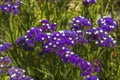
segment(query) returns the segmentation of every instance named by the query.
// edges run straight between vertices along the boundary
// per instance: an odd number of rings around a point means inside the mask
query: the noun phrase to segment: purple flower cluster
[[[69,62],[73,64],[75,66],[76,66],[80,67],[82,76],[85,76],[87,80],[87,76],[89,76],[90,79],[91,77],[91,75],[92,77],[94,72],[98,72],[99,71],[94,71],[98,69],[100,68],[96,66],[96,67],[89,62],[85,60],[84,60],[78,56],[79,55],[73,54],[75,53],[71,51],[71,48],[73,48],[75,44],[87,44],[87,40],[80,34],[82,34],[82,30],[80,29],[74,30],[76,29],[72,30],[66,30],[58,31],[54,31],[54,30],[56,23],[54,26],[50,26],[50,24],[48,20],[42,20],[40,21],[41,27],[34,27],[27,31],[26,35],[22,37],[25,39],[25,40],[21,39],[21,37],[16,40],[17,45],[26,44],[26,48],[27,46],[32,44],[32,45],[36,46],[36,44],[42,44],[42,48],[43,48],[42,52],[45,53],[56,53],[57,56],[61,56],[60,57],[64,63]],[[77,27],[86,26],[90,27],[91,25],[91,23],[86,19],[82,18],[78,18],[78,20],[82,21],[85,23],[76,23],[77,19],[72,21],[74,22],[75,20],[75,23],[73,23],[79,26]],[[29,42],[27,45],[26,42],[26,38]],[[22,45],[21,47],[24,49],[24,48]],[[98,80],[96,79],[98,78],[94,79],[94,80]],[[86,22],[84,22],[85,20]]]
[[[0,57],[0,75],[2,75],[6,73],[8,69],[8,75],[10,76],[8,80],[35,80],[30,77],[24,74],[25,72],[25,70],[21,68],[10,67],[10,69],[8,65],[11,61],[8,56],[4,56],[6,57]]]
[[[1,44],[0,47],[0,53],[1,55],[2,51],[9,49],[12,45],[13,44],[7,43],[3,44]]]
[[[66,62],[70,62],[71,63],[75,66],[76,66],[80,67],[81,71],[81,75],[84,77],[85,77],[86,80],[98,80],[98,78],[96,75],[95,78],[93,79],[90,78],[95,76],[92,75],[94,74],[92,73],[100,72],[100,65],[96,63],[97,64],[92,64],[86,60],[84,60],[78,56],[79,55],[73,54],[75,53],[70,50],[71,49],[65,48],[63,47],[61,50],[57,51],[57,55],[59,55],[61,57],[62,61],[66,63]]]
[[[23,36],[19,37],[16,41],[16,44],[20,46],[19,47],[23,48],[25,50],[33,51],[35,49],[33,48],[34,46],[31,40],[26,37],[28,36]]]
[[[25,50],[29,49],[30,48],[34,46],[34,47],[37,46],[33,44],[37,43],[41,43],[43,44],[43,48],[47,51],[49,50],[50,52],[53,51],[53,52],[62,47],[66,47],[70,46],[74,47],[74,44],[77,43],[86,44],[87,42],[88,41],[83,38],[85,37],[82,37],[81,32],[81,30],[77,31],[64,30],[62,31],[52,31],[54,30],[53,27],[54,26],[50,26],[46,27],[47,26],[41,26],[43,27],[38,28],[40,27],[34,27],[27,31],[26,35],[18,38],[16,41],[17,46],[18,45]],[[41,24],[47,23],[49,25],[47,20],[41,20]],[[48,30],[48,27],[51,27],[53,29],[49,30],[53,32],[50,33]]]
[[[9,80],[35,80],[26,75],[24,75],[25,71],[24,69],[20,68],[19,68],[12,67],[8,69],[8,74],[10,75]]]
[[[8,71],[9,77],[10,75],[9,80],[33,80],[33,79],[26,75],[24,75],[25,70],[21,69],[22,68],[17,68],[13,67],[9,68],[10,65],[9,64],[11,63],[11,59],[7,56],[2,57],[2,54],[0,56],[1,56],[0,59],[0,75],[6,75]],[[9,48],[13,45],[9,43],[5,43],[1,45],[0,46],[0,53],[2,53],[2,51],[9,49]]]
[[[3,43],[5,44],[1,44],[0,47],[0,54],[1,54],[0,57],[1,55],[0,60],[0,75],[6,74],[5,73],[6,71],[9,66],[9,64],[11,61],[9,57],[8,56],[4,56],[4,58],[1,53],[6,50],[7,50],[13,45],[9,43]]]
[[[97,76],[89,76],[85,79],[88,80],[99,80]]]
[[[80,35],[74,31],[64,30],[62,31],[54,32],[49,35],[48,36],[48,40],[44,45],[45,50],[49,52],[50,50],[50,52],[53,51],[51,52],[55,51],[55,52],[60,49],[63,48],[72,47],[70,48],[75,47],[73,46],[77,43],[82,44],[86,44],[86,42],[84,38]]]
[[[108,35],[108,32],[115,30],[117,25],[116,26],[116,22],[111,18],[102,18],[98,20],[99,27],[98,28],[94,28],[90,27],[92,26],[91,22],[87,19],[83,17],[79,16],[74,18],[73,17],[72,23],[71,30],[76,32],[78,34],[82,36],[84,35],[84,38],[85,36],[87,40],[85,41],[88,42],[86,41],[91,42],[95,42],[95,44],[99,45],[97,46],[106,47],[112,47],[116,46],[116,40],[113,40],[115,39],[111,37],[113,36]],[[77,37],[80,38],[80,36]]]
[[[91,23],[88,19],[81,16],[76,16],[78,17],[73,18],[72,22],[72,26],[71,29],[76,31],[77,30],[84,29],[82,28],[87,27],[91,28],[92,24]]]
[[[96,0],[83,0],[82,3],[84,5],[88,5],[96,3]]]
[[[78,55],[77,55],[69,49],[67,48],[62,47],[62,49],[57,51],[57,55],[59,55],[64,63],[69,62],[76,66],[79,66],[80,67],[82,71],[81,72],[82,76],[86,76],[91,74],[93,71],[92,70],[92,66],[89,62],[82,59],[83,58],[78,57]]]
[[[116,42],[118,41],[114,40],[114,38],[107,33],[110,32],[114,30],[116,30],[117,25],[115,21],[111,18],[105,17],[107,18],[102,18],[98,20],[99,27],[87,30],[85,32],[86,37],[88,38],[90,42],[95,42],[95,44],[99,45],[97,46],[106,47],[115,47],[116,46]]]
[[[115,21],[111,18],[107,17],[103,18],[100,18],[98,21],[98,23],[100,27],[101,28],[106,31],[109,32],[116,30],[117,25]]]
[[[9,57],[7,56],[3,56],[5,57],[0,57],[0,75],[6,74],[5,73],[9,66],[9,64],[11,61]]]
[[[72,22],[71,30],[69,30],[55,31],[56,23],[50,24],[51,23],[47,20],[40,20],[40,27],[34,27],[27,31],[26,35],[18,38],[16,41],[16,44],[25,50],[28,50],[32,48],[33,49],[37,46],[36,44],[42,45],[42,50],[41,52],[42,54],[47,53],[56,53],[57,56],[60,56],[61,59],[64,63],[69,62],[76,66],[80,67],[81,71],[81,75],[85,77],[86,80],[98,80],[98,77],[92,74],[99,72],[100,72],[100,67],[101,65],[99,61],[94,62],[96,63],[91,63],[86,60],[84,60],[77,55],[73,52],[72,53],[71,49],[74,48],[75,44],[80,44],[84,45],[89,43],[87,42],[95,42],[98,46],[107,47],[112,47],[116,45],[116,40],[110,36],[108,34],[107,30],[100,26],[106,24],[109,26],[113,26],[112,25],[116,27],[116,26],[115,22],[111,19],[109,19],[105,18],[105,21],[102,22],[98,20],[98,24],[100,25],[98,28],[93,28],[92,30],[92,25],[90,21],[83,17],[79,16],[75,18],[74,18]]]
[[[43,20],[45,19],[41,20],[40,19],[41,28],[43,32],[53,32],[55,30],[56,24],[56,23],[49,24],[51,23],[47,20]]]
[[[101,28],[97,27],[99,28],[89,29],[91,30],[86,30],[85,34],[87,38],[88,38],[90,42],[95,42],[95,44],[99,45],[97,46],[106,47],[115,47],[116,45],[116,40],[113,40],[115,39],[111,37],[113,36],[109,36],[107,32]]]
[[[13,4],[12,0],[4,0],[4,2],[1,6],[0,4],[0,10],[3,10],[1,11],[6,12],[10,14],[13,13],[15,16],[18,12],[18,8],[22,3],[22,1],[20,0],[16,0]]]
[[[2,54],[1,54],[1,57],[0,57],[0,75],[3,75],[6,74],[6,72],[8,72],[10,76],[9,80],[34,80],[29,77],[29,76],[24,75],[24,72],[25,70],[21,69],[21,68],[14,68],[14,67],[9,68],[10,65],[9,65],[11,62],[10,58],[7,56],[2,57]],[[9,43],[4,43],[4,44],[0,45],[0,53],[2,53],[2,51],[9,49],[13,45]],[[8,70],[8,71],[7,71]]]
[[[51,53],[51,51],[55,51],[55,47],[56,49],[58,48],[70,46],[74,46],[74,44],[80,42],[78,43],[86,44],[87,42],[81,35],[81,30],[77,31],[64,30],[62,31],[54,31],[55,29],[56,23],[50,24],[48,20],[42,20],[40,21],[41,27],[34,27],[27,31],[26,35],[24,36],[19,37],[16,41],[17,46],[18,45],[25,50],[27,50],[32,49],[33,51],[33,47],[37,46],[33,44],[37,43],[41,43],[43,44],[43,48],[47,51],[48,49]],[[48,26],[45,26],[46,25]]]
[[[100,72],[100,68],[102,65],[100,60],[94,60],[93,64],[92,62],[92,67],[95,73],[96,72]]]

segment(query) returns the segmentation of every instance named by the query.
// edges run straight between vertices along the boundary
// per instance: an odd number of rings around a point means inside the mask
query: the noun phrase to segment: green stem
[[[9,27],[10,36],[12,44],[14,45],[13,34],[13,30],[12,32],[13,28],[13,24],[12,19],[13,19],[13,15],[10,15],[10,23],[8,29]]]
[[[97,52],[96,59],[100,58],[104,52],[106,50],[103,50],[101,51],[102,48],[99,48]]]
[[[103,12],[104,10],[103,0],[101,0],[101,7],[100,5],[101,9],[101,12],[100,13],[102,18],[104,14]]]
[[[113,19],[115,16],[114,11],[114,1],[111,7],[111,15]]]
[[[51,76],[52,78],[52,80],[54,80],[54,76],[51,74],[41,70],[37,68],[36,70],[47,75]]]

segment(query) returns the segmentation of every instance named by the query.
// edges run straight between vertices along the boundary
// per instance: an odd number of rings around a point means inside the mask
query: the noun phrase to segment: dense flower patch
[[[42,54],[49,53],[53,53],[55,52],[58,57],[59,55],[61,59],[64,63],[69,62],[76,66],[80,67],[81,71],[81,75],[85,77],[86,80],[97,80],[98,78],[97,76],[93,75],[93,73],[100,72],[100,64],[96,65],[93,64],[89,62],[88,61],[81,58],[70,49],[73,48],[74,48],[75,44],[80,44],[84,46],[85,45],[90,43],[91,42],[95,42],[98,46],[105,47],[115,47],[116,43],[116,40],[115,40],[110,36],[108,34],[104,29],[100,27],[96,28],[92,28],[91,22],[87,19],[83,17],[79,16],[75,18],[74,18],[72,22],[71,30],[69,30],[55,31],[56,23],[52,23],[52,24],[47,20],[40,20],[40,24],[41,26],[31,28],[31,29],[27,31],[26,35],[24,36],[19,37],[16,41],[16,44],[20,47],[25,50],[35,50],[33,49],[37,46],[36,43],[39,43],[37,44],[42,45]],[[114,20],[113,23],[115,24]],[[88,27],[87,28],[87,29],[84,28]],[[110,17],[109,19],[111,19]],[[98,21],[99,23],[99,20]],[[69,48],[70,47],[72,48]]]
[[[115,18],[108,17],[104,17],[107,13],[107,7],[109,7],[111,1],[110,0],[105,9],[103,9],[104,5],[103,1],[91,0],[82,0],[82,4],[80,7],[81,10],[77,13],[83,16],[78,16],[72,19],[71,24],[70,26],[67,22],[67,18],[71,15],[71,19],[73,16],[74,12],[70,12],[71,10],[74,11],[73,8],[69,8],[69,0],[58,0],[60,1],[52,0],[54,1],[48,0],[41,1],[39,0],[31,0],[33,1],[25,0],[23,2],[25,8],[21,8],[20,12],[25,12],[20,16],[14,16],[19,12],[18,8],[22,3],[22,0],[4,0],[0,2],[0,9],[1,13],[7,13],[12,16],[7,15],[8,19],[9,20],[5,19],[6,22],[4,24],[4,20],[1,20],[0,26],[6,26],[5,30],[0,27],[0,32],[4,32],[2,36],[7,36],[7,38],[0,39],[6,41],[0,41],[0,79],[6,78],[6,75],[8,80],[34,80],[42,79],[55,80],[60,78],[60,80],[64,79],[65,80],[69,79],[92,80],[112,79],[115,77],[107,78],[112,75],[117,75],[116,80],[118,76],[119,70],[119,66],[115,65],[115,61],[116,63],[120,60],[116,57],[119,51],[119,45],[116,49],[116,43],[120,44],[114,39],[120,35],[112,34],[114,32],[118,29],[116,21],[112,20]],[[46,18],[41,20],[40,20],[38,25],[31,28],[27,26],[34,24],[38,18]],[[65,69],[68,67],[69,63],[73,65],[76,70],[70,71],[73,68]],[[13,66],[15,61],[15,65],[24,67],[24,69]],[[57,56],[52,56],[48,58],[47,54],[49,56],[54,53]],[[57,23],[51,23],[49,20],[54,21],[55,19]],[[62,30],[57,30],[62,27],[66,28]],[[112,72],[111,74],[103,75],[108,72]],[[62,5],[67,8],[67,10],[63,9]],[[109,13],[114,17],[114,12]],[[96,22],[97,16],[101,17]],[[60,64],[56,59],[61,59]],[[12,47],[9,53],[7,50]],[[11,52],[17,52],[15,53],[12,56]],[[13,45],[10,43],[6,43],[7,41],[13,43]],[[76,76],[74,73],[74,71],[78,74]],[[61,64],[61,60],[65,65]],[[115,69],[111,69],[111,67],[115,67]],[[25,75],[26,73],[32,76]],[[61,16],[65,18],[63,20]],[[18,32],[22,30],[24,32]],[[107,52],[109,54],[103,54]],[[66,77],[70,75],[70,78]],[[0,33],[0,38],[2,38],[1,35]],[[90,54],[85,55],[89,52]],[[95,4],[97,2],[100,4]],[[75,6],[79,7],[77,4]],[[65,12],[62,10],[66,10]],[[38,16],[39,14],[40,12],[40,16]],[[12,64],[12,60],[14,60],[13,62]],[[81,74],[81,78],[79,74]],[[5,17],[0,16],[3,18]],[[113,11],[113,5],[112,8]],[[30,77],[35,77],[33,78]]]

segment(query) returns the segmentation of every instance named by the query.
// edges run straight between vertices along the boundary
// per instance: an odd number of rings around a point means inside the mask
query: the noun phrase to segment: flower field
[[[120,19],[119,12],[120,10],[118,6],[120,2],[119,0],[61,0],[1,0],[0,3],[0,80],[120,80],[120,23]]]

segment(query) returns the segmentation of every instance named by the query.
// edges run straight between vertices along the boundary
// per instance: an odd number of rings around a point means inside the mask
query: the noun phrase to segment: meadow
[[[119,6],[120,1],[118,0],[60,0],[0,0],[0,80],[120,80],[120,25]]]

